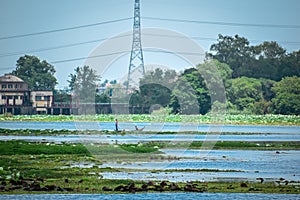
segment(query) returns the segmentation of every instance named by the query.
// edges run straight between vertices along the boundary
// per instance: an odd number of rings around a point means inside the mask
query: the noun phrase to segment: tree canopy
[[[156,70],[146,72],[145,76],[140,80],[140,84],[139,91],[136,91],[132,96],[130,100],[130,104],[133,105],[137,106],[138,105],[142,105],[150,108],[153,109],[148,111],[150,112],[154,109],[156,109],[155,107],[159,108],[168,106],[169,103],[171,98],[171,94],[177,75],[176,71],[172,70],[167,70],[163,71],[162,69],[158,68],[154,69]]]
[[[228,93],[228,97],[231,103],[232,103],[236,106],[238,110],[251,109],[253,109],[255,102],[256,102],[260,101],[263,97],[262,89],[262,85],[260,81],[257,79],[245,77],[239,77],[241,78],[232,79],[232,84],[230,88]]]
[[[213,44],[210,49],[211,52],[207,54],[207,57],[216,59],[221,62],[229,65],[233,71],[233,78],[238,78],[243,76],[255,78],[262,78],[280,81],[283,77],[288,76],[294,76],[292,75],[300,76],[300,68],[299,57],[300,51],[289,53],[275,41],[266,41],[260,44],[253,46],[251,46],[249,41],[246,38],[235,35],[234,37],[228,36],[224,36],[219,33],[219,38],[217,43]]]
[[[55,79],[54,74],[56,72],[54,66],[50,64],[44,60],[42,62],[38,57],[34,56],[27,55],[20,57],[17,61],[16,68],[12,73],[12,74],[17,76],[22,79],[28,84],[28,88],[31,90],[54,90],[55,86],[57,83],[56,77]]]
[[[92,103],[90,102],[95,102],[95,98],[97,82],[100,81],[100,77],[95,70],[91,68],[88,66],[84,66],[82,67],[78,67],[74,69],[75,73],[73,75],[71,72],[70,76],[69,74],[70,80],[68,80],[69,84],[69,86],[76,97],[80,99],[81,102],[87,102]]]
[[[271,89],[273,90],[275,94],[275,98],[272,99],[274,113],[281,114],[294,114],[299,115],[300,113],[300,78],[295,76],[291,77],[288,77],[284,78],[280,81],[274,84],[274,87]]]

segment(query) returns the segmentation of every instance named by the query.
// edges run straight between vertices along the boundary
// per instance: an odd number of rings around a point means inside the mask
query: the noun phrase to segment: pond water
[[[0,195],[0,199],[21,200],[58,200],[56,199],[65,200],[76,200],[83,199],[96,200],[100,199],[107,200],[116,200],[114,199],[123,200],[128,200],[143,199],[148,200],[159,199],[163,200],[176,199],[190,199],[192,200],[197,199],[216,200],[214,199],[231,200],[238,200],[242,199],[253,200],[264,200],[268,199],[279,200],[285,199],[286,200],[295,200],[300,199],[300,196],[295,194],[260,194],[238,193],[141,193],[139,194],[43,194],[29,195],[25,194],[21,195]]]
[[[199,150],[161,150],[168,156],[172,156],[183,157],[179,160],[170,160],[143,162],[138,162],[130,163],[126,162],[120,163],[105,163],[99,167],[127,168],[132,169],[165,170],[170,169],[207,169],[230,170],[236,170],[233,172],[154,172],[148,171],[131,173],[122,171],[116,172],[105,172],[101,174],[104,178],[113,179],[122,179],[145,180],[167,180],[175,182],[196,181],[241,181],[241,180],[257,182],[256,178],[263,178],[267,181],[275,181],[281,178],[291,181],[300,181],[300,151],[283,151],[279,152],[273,151],[259,151],[237,150],[213,150],[209,151]]]
[[[131,143],[148,142],[154,141],[177,142],[207,141],[250,141],[254,142],[265,141],[300,141],[300,134],[255,134],[245,135],[247,134],[239,135],[234,135],[230,134],[226,135],[217,135],[213,134],[205,135],[179,134],[146,134],[124,135],[106,135],[66,135],[40,136],[15,136],[11,135],[5,136],[0,136],[0,140],[22,140],[34,142],[41,142],[39,141],[48,142],[52,142],[59,143],[63,142],[70,143],[115,143],[116,141],[120,144],[127,143],[127,144]]]
[[[141,123],[127,122],[119,122],[119,129],[124,130],[129,130],[133,131],[135,125],[141,127],[145,126],[145,131],[153,131],[157,132],[168,131],[188,131],[211,132],[229,132],[252,133],[277,133],[296,134],[300,134],[300,126],[272,126],[236,125],[211,125],[207,124],[185,123],[157,123],[145,122]],[[59,130],[63,129],[74,130],[108,130],[112,131],[115,127],[113,122],[30,122],[8,121],[0,122],[0,128],[17,129],[52,129]]]

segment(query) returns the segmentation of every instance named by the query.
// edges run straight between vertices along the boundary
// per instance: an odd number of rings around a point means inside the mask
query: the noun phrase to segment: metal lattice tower
[[[140,78],[140,74],[141,75],[143,76],[145,72],[144,65],[142,48],[141,41],[140,14],[140,0],[135,0],[134,9],[134,16],[133,33],[133,37],[131,53],[129,67],[127,83],[127,92],[129,89],[129,87],[133,87],[138,85],[137,81],[134,80],[134,78]]]

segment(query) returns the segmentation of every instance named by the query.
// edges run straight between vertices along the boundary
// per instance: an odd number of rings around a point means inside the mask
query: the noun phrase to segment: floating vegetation
[[[64,121],[88,121],[109,122],[113,122],[117,117],[119,121],[128,122],[181,122],[204,123],[213,123],[238,124],[265,125],[300,125],[300,116],[296,115],[277,115],[273,114],[261,115],[247,115],[249,114],[226,115],[217,117],[209,115],[160,115],[138,114],[125,115],[103,114],[97,114],[95,115],[32,115],[0,115],[0,121]]]

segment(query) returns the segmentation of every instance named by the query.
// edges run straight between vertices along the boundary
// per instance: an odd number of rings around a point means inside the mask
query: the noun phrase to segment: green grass
[[[74,134],[79,134],[83,132],[81,131],[66,130],[64,129],[60,130],[46,129],[42,130],[34,129],[6,129],[0,128],[0,135],[26,135],[30,136],[39,135],[57,135]],[[100,132],[98,131],[93,132],[96,134],[97,134]]]
[[[195,141],[190,144],[189,148],[192,149],[200,149],[200,148],[204,149],[208,148],[217,149],[228,149],[247,150],[296,150],[300,149],[300,142],[255,142],[235,141],[224,141],[212,142],[206,141],[208,142],[201,142]]]
[[[26,154],[31,155],[40,154],[80,154],[89,155],[90,153],[83,144],[52,144],[48,143],[49,145],[46,144],[32,143],[27,142],[23,141],[17,141],[11,140],[13,141],[0,141],[0,155],[5,155]]]
[[[250,150],[299,150],[300,148],[300,142],[296,141],[284,141],[280,142],[274,141],[265,142],[263,141],[256,142],[240,141],[219,141],[215,142],[205,141],[206,142],[198,141],[195,141],[191,142],[150,142],[143,145],[148,146],[157,147],[160,149],[223,149]]]
[[[91,154],[109,158],[124,158],[133,159],[137,157],[146,158],[152,155],[161,154],[160,149],[239,149],[243,150],[247,149],[252,150],[283,150],[300,149],[300,142],[254,142],[232,141],[204,142],[200,141],[186,142],[152,142],[141,144],[118,144],[120,145],[104,144],[87,145],[79,144],[65,144],[43,143],[34,143],[28,142],[11,140],[13,141],[0,141],[0,155],[40,155],[63,154],[85,155],[90,156]]]
[[[158,149],[156,148],[144,146],[143,144],[124,144],[120,146],[122,147],[121,148],[126,151],[134,153],[152,153],[158,151]]]
[[[198,142],[196,141],[191,143],[190,148],[199,148],[205,145],[210,146],[210,144],[214,145],[214,149],[233,149],[246,148],[250,148],[257,147],[259,146],[255,143],[249,142],[231,141],[227,141],[221,142],[223,141],[213,142],[208,142],[202,143],[204,142]]]
[[[14,140],[9,141],[0,141],[0,155],[17,155],[15,154],[24,155],[39,155],[43,154],[47,155],[52,154],[75,154],[90,155],[90,152],[97,155],[106,154],[118,154],[145,153],[149,153],[158,152],[158,149],[153,147],[140,144],[125,144],[117,145],[103,144],[93,145],[73,144],[66,144],[44,143],[33,143],[24,141]]]
[[[300,116],[292,115],[276,115],[272,114],[262,115],[251,115],[245,114],[217,116],[205,115],[162,115],[136,114],[128,115],[100,114],[95,115],[79,115],[81,116],[73,115],[16,115],[14,116],[0,115],[0,121],[64,121],[88,121],[109,122],[113,122],[117,117],[120,122],[181,122],[204,123],[216,123],[235,124],[268,125],[300,125]]]

